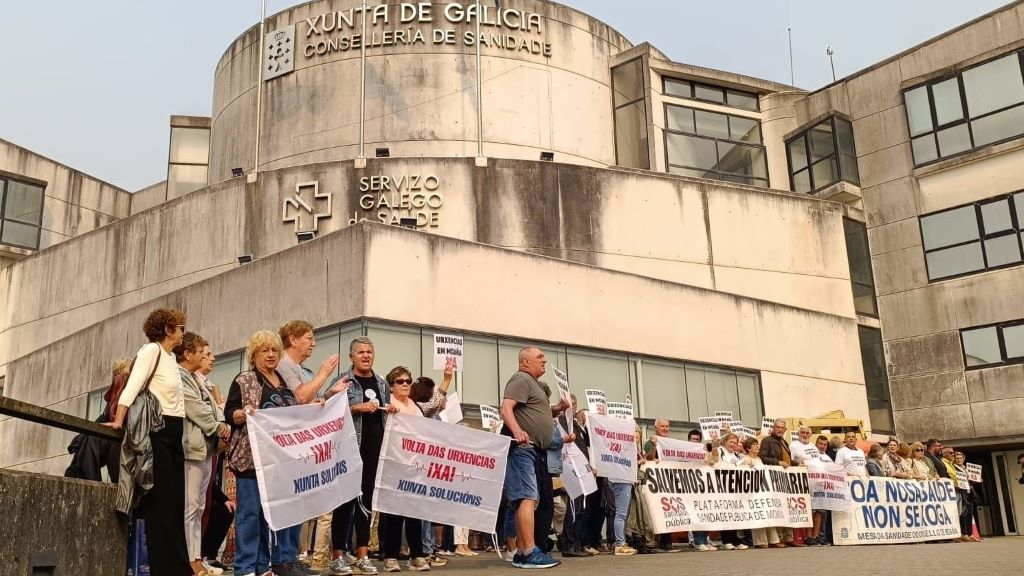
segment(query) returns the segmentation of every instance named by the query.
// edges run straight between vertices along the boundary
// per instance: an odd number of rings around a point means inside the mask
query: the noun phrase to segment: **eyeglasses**
[[[411,379],[405,378],[398,378],[393,381],[394,386],[395,385],[411,385],[412,381]]]
[[[185,331],[186,326],[183,324],[179,324],[181,325],[175,325],[175,328],[181,330],[181,331]]]
[[[922,449],[914,449],[914,452],[923,452],[926,450]]]

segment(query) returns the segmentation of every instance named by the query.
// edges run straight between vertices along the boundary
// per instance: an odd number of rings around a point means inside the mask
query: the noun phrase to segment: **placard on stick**
[[[608,404],[606,395],[603,390],[593,389],[586,389],[585,393],[588,405],[588,411],[599,414],[607,414]]]
[[[436,370],[444,370],[448,358],[455,358],[456,364],[456,371],[463,372],[464,340],[463,336],[448,334],[433,334],[433,368]]]
[[[482,428],[487,431],[500,431],[499,426],[501,422],[500,412],[498,408],[488,405],[480,405],[480,412]]]

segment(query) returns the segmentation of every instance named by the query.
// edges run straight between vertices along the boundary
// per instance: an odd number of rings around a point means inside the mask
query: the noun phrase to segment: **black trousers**
[[[214,486],[211,501],[208,505],[206,523],[203,531],[201,548],[203,557],[209,559],[215,559],[226,537],[234,519],[234,514],[226,506],[227,499],[219,486]]]
[[[422,520],[387,514],[380,514],[378,533],[383,559],[398,559],[401,548],[403,530],[410,549],[410,558],[420,558],[424,557],[422,541]]]
[[[547,454],[545,450],[538,449],[537,453],[536,476],[538,491],[538,500],[535,515],[534,533],[535,545],[545,552],[550,552],[554,545],[549,536],[552,528],[554,513],[554,501],[552,477],[547,469]]]
[[[566,511],[562,535],[565,546],[562,551],[581,551],[583,547],[586,536],[585,532],[586,524],[585,496],[581,496],[572,501],[570,509]]]
[[[963,502],[963,510],[961,511],[959,519],[962,536],[972,536],[973,532],[973,527],[975,512],[975,498],[971,492],[957,490]]]
[[[605,521],[604,492],[606,483],[604,478],[597,478],[598,490],[586,496],[586,511],[583,517],[585,523],[583,545],[595,548],[599,548],[602,542],[601,528]]]
[[[370,539],[371,512],[372,508],[375,481],[379,459],[380,445],[374,447],[368,446],[364,448],[361,444],[360,449],[363,462],[362,483],[362,496],[358,499],[347,502],[336,509],[332,517],[331,529],[332,533],[332,545],[335,550],[341,550],[352,551],[352,529],[354,525],[356,539],[355,548],[368,547]],[[366,514],[359,506],[360,499]]]
[[[150,572],[152,576],[182,576],[192,574],[187,551],[184,528],[185,504],[185,483],[183,443],[183,418],[164,416],[164,427],[161,431],[149,434],[153,449],[154,487],[142,498],[141,511],[145,524]]]

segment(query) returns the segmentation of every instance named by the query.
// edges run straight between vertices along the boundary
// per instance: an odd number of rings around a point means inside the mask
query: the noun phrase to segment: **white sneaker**
[[[729,543],[725,544],[723,544],[720,549],[727,550],[735,550],[736,548],[733,544]]]
[[[401,568],[397,559],[393,559],[389,558],[384,560],[384,572],[400,572]]]
[[[414,558],[409,561],[408,566],[410,570],[415,571],[430,571],[431,569],[429,562],[424,558]]]
[[[373,564],[369,557],[362,557],[364,558],[359,558],[350,566],[352,574],[361,575],[370,575],[370,576],[378,574],[378,569]]]
[[[212,566],[205,560],[202,560],[202,564],[205,571],[209,574],[213,576],[221,576],[224,572],[224,570],[220,568]]]
[[[515,556],[517,552],[514,550],[509,550],[504,552],[503,552],[501,556],[504,561],[509,562],[513,562]]]
[[[695,546],[697,550],[703,552],[717,551],[716,547],[709,544],[703,544]]]
[[[352,570],[343,557],[333,559],[329,564],[326,574],[328,576],[348,576],[352,574]]]
[[[747,550],[749,547],[744,544],[740,543],[742,544],[736,545],[735,549],[738,550]]]

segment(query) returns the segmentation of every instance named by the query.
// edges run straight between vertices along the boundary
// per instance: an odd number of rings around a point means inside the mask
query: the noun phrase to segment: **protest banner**
[[[452,424],[457,424],[464,419],[461,407],[461,401],[458,392],[447,395],[446,400],[445,407],[439,414],[441,421]]]
[[[646,503],[651,527],[655,533],[686,531],[712,531],[774,527],[808,527],[812,525],[810,500],[806,471],[795,466],[787,469],[773,466],[758,468],[734,467],[715,467],[677,462],[646,463],[641,472],[640,493]]]
[[[563,445],[562,455],[563,459],[563,466],[560,478],[569,497],[574,500],[579,497],[591,494],[597,490],[596,479],[591,470],[586,455],[573,443],[568,443]]]
[[[632,420],[634,417],[632,404],[627,402],[607,402],[607,415],[615,417],[624,420]]]
[[[832,463],[827,463],[808,460],[807,473],[811,499],[811,507],[815,510],[847,511],[851,505],[851,500],[846,481],[846,474],[844,466]]]
[[[571,420],[575,414],[575,407],[573,406],[571,390],[569,384],[568,375],[557,367],[553,367],[557,387],[559,391],[559,397],[567,402],[569,405],[568,409],[563,413],[563,419],[566,429],[570,428]]]
[[[458,335],[444,334],[433,334],[433,367],[436,371],[445,369],[448,358],[454,358],[456,362],[456,372],[463,372],[464,342],[463,337]]]
[[[607,398],[604,391],[595,389],[585,389],[585,393],[588,405],[588,411],[593,414],[607,414]]]
[[[890,544],[956,539],[961,536],[958,513],[957,494],[952,482],[947,479],[920,481],[878,477],[863,478],[853,477],[846,480],[852,503],[848,511],[833,511],[833,541],[837,545]]]
[[[375,511],[436,522],[441,524],[462,526],[489,534],[494,533],[504,480],[509,441],[506,437],[417,416],[396,413],[387,419],[375,484],[376,493],[372,503]]]
[[[703,444],[699,443],[691,442],[665,437],[656,437],[655,444],[657,451],[658,459],[664,461],[689,462],[694,462],[699,463],[704,462],[707,453]]]
[[[699,424],[701,431],[703,442],[710,442],[719,438],[721,429],[719,419],[715,416],[709,417],[699,417]]]
[[[487,405],[481,405],[480,410],[481,422],[483,430],[496,432],[500,431],[500,426],[502,422],[499,409],[493,406]]]
[[[362,465],[346,394],[338,394],[323,405],[311,404],[254,411],[247,418],[247,428],[264,516],[271,529],[282,530],[327,513],[361,494]]]
[[[969,482],[978,483],[982,483],[982,466],[978,464],[970,463],[965,464],[967,470]]]
[[[597,476],[620,482],[635,483],[637,478],[637,452],[635,422],[631,420],[622,420],[611,416],[591,413],[587,416],[587,426],[591,443],[590,455],[592,468]]]

